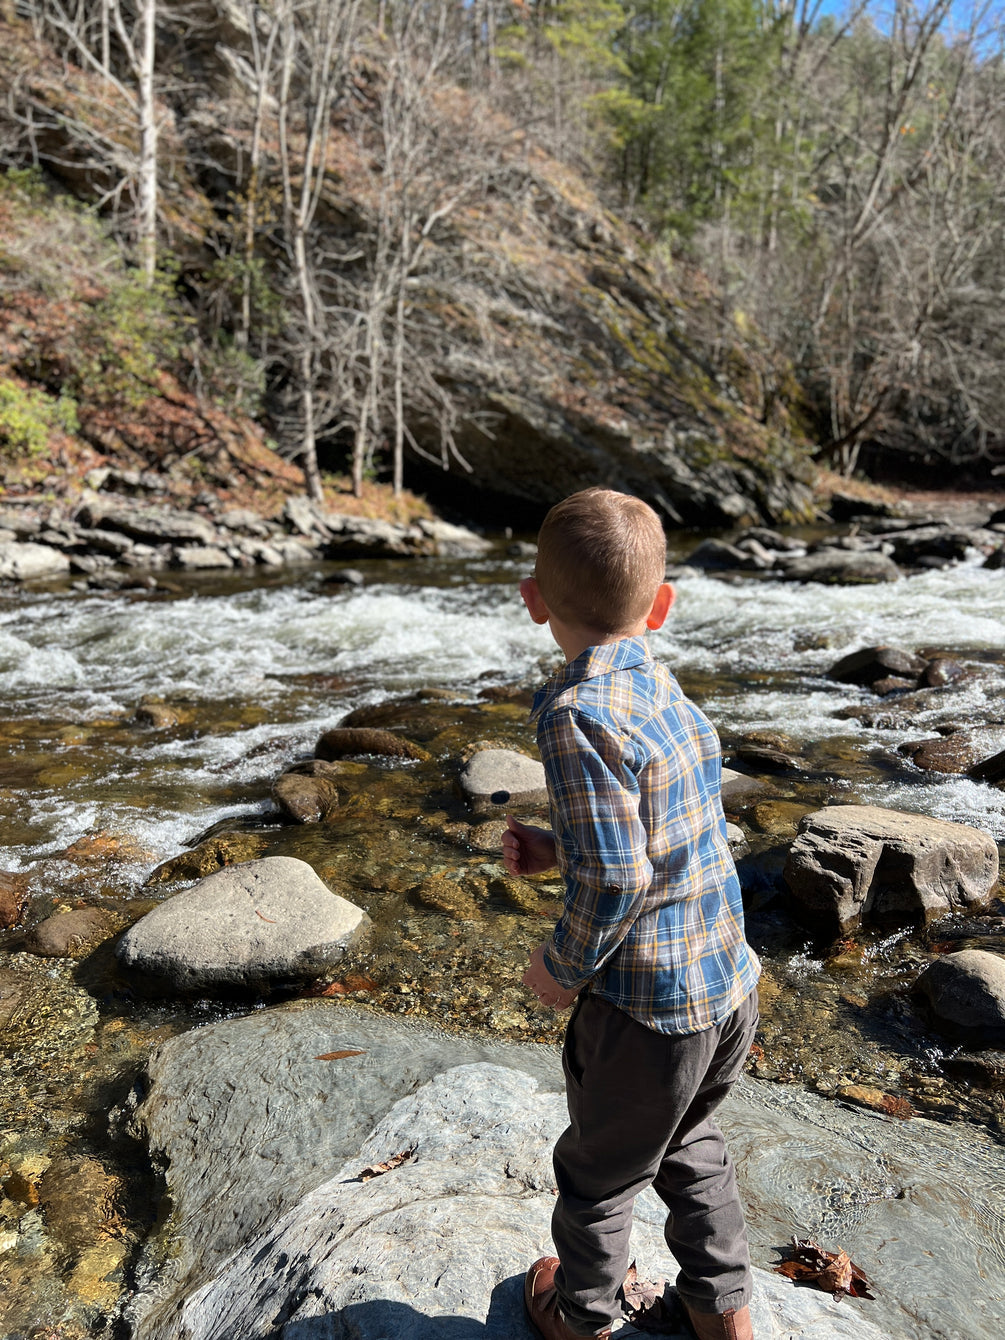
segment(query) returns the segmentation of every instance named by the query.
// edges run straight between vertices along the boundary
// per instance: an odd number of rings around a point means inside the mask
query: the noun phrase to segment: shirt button
[[[606,892],[610,894],[622,894],[624,890],[621,885],[614,883],[610,883],[606,885]]]

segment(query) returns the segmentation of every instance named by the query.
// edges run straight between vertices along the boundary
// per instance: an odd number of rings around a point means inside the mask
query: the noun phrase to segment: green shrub
[[[65,395],[53,396],[40,389],[28,389],[11,379],[0,377],[0,456],[11,461],[41,456],[45,451],[54,432],[74,433],[78,427],[75,401]]]

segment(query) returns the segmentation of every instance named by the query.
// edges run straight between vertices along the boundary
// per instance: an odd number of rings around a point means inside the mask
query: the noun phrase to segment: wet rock
[[[105,909],[89,907],[60,913],[45,919],[29,931],[25,939],[25,949],[32,954],[44,957],[80,957],[95,945],[114,933],[120,923],[114,915]]]
[[[726,823],[726,835],[730,853],[736,861],[749,854],[751,848],[743,830],[737,824]]]
[[[357,755],[374,755],[383,757],[422,761],[430,759],[429,753],[404,737],[385,730],[363,727],[343,727],[334,728],[322,735],[316,747],[315,754],[318,759],[329,761]]]
[[[254,860],[261,855],[267,845],[267,838],[260,833],[234,832],[215,835],[201,842],[195,847],[163,862],[144,881],[147,886],[171,881],[200,879],[225,867]]]
[[[160,701],[145,700],[137,707],[134,719],[139,724],[153,727],[159,729],[168,729],[179,725],[181,721],[181,716],[177,710]]]
[[[511,906],[522,912],[534,914],[542,912],[542,890],[528,880],[507,875],[491,881],[489,891],[495,896],[501,898]]]
[[[550,1248],[548,1224],[554,1201],[550,1149],[566,1122],[556,1050],[447,1035],[352,1008],[302,1003],[204,1027],[168,1042],[154,1055],[135,1122],[166,1172],[171,1209],[163,1234],[173,1247],[169,1268],[143,1275],[127,1321],[144,1340],[209,1340],[213,1335],[268,1340],[282,1328],[319,1336],[335,1327],[362,1340],[426,1340],[455,1329],[459,1340],[532,1340],[521,1311],[520,1286],[527,1263]],[[841,1107],[795,1088],[744,1080],[729,1094],[720,1116],[739,1170],[755,1260],[754,1326],[759,1340],[799,1335],[820,1340],[909,1340],[961,1330],[959,1298],[998,1290],[1002,1266],[986,1257],[987,1215],[995,1215],[1003,1165],[1000,1149],[982,1142],[979,1159],[960,1133]],[[792,1285],[767,1270],[778,1255],[779,1224],[795,1225],[830,1246],[841,1244],[885,1286],[867,1308]],[[663,1209],[650,1191],[638,1199],[632,1250],[645,1274],[675,1276],[662,1236]],[[414,1155],[383,1176],[361,1183],[359,1171],[407,1149]],[[967,1327],[974,1340],[993,1340],[994,1321],[984,1331]],[[341,1050],[363,1054],[320,1061]]]
[[[846,522],[861,517],[873,517],[890,518],[898,516],[896,506],[881,499],[866,497],[860,497],[841,491],[837,491],[832,494],[828,504],[828,510],[834,522]]]
[[[782,560],[784,577],[786,581],[815,582],[826,584],[873,584],[896,581],[902,576],[895,563],[883,553],[869,551],[855,552],[827,549],[798,558]]]
[[[733,570],[759,566],[748,553],[736,546],[720,540],[708,539],[699,544],[684,560],[687,566],[707,570]]]
[[[1000,570],[1005,568],[1005,544],[990,552],[984,561],[983,567],[994,570]]]
[[[755,742],[740,742],[733,752],[738,760],[759,771],[778,773],[806,771],[806,763],[796,755],[768,745]]]
[[[768,794],[769,788],[765,783],[756,778],[723,766],[721,777],[721,793],[724,809],[728,812],[735,812],[756,801],[758,797]]]
[[[325,537],[324,550],[326,557],[335,559],[377,557],[393,557],[420,554],[434,555],[437,551],[436,540],[416,527],[334,513],[325,513],[324,518]]]
[[[983,537],[979,531],[954,528],[941,525],[932,525],[885,535],[881,538],[891,546],[894,560],[908,566],[924,566],[924,559],[934,559],[941,565],[949,561],[962,561],[971,550],[982,546]]]
[[[360,588],[365,585],[365,579],[363,574],[359,569],[347,568],[340,570],[325,577],[324,582],[325,586]]]
[[[975,780],[996,783],[1005,782],[1005,750],[972,766],[968,775]]]
[[[858,721],[867,728],[885,730],[898,730],[911,726],[913,719],[912,712],[905,710],[899,702],[880,706],[853,704],[837,710],[833,713],[834,719],[853,720]]]
[[[308,979],[324,972],[343,957],[345,950],[367,933],[370,922],[363,910],[332,893],[306,863],[289,857],[269,857],[216,872],[155,908],[126,932],[116,952],[122,967],[148,976],[157,984],[178,991],[197,991],[217,987],[266,988],[279,982]]]
[[[0,871],[0,929],[7,929],[14,926],[20,921],[26,907],[28,888],[28,877],[23,873],[17,873]]]
[[[329,818],[339,808],[340,794],[336,779],[341,775],[338,766],[318,759],[308,763],[294,766],[275,780],[271,790],[272,797],[285,815],[299,823],[319,823]]]
[[[1005,956],[982,950],[968,949],[938,957],[922,974],[916,984],[918,990],[926,996],[936,1017],[944,1022],[967,1029],[1005,1030]]]
[[[925,658],[905,649],[885,646],[863,648],[840,659],[827,671],[827,677],[838,682],[870,687],[877,681],[894,676],[905,679],[916,685],[919,678],[926,670],[928,663]]]
[[[899,752],[912,760],[915,766],[924,770],[947,774],[969,773],[973,777],[973,769],[983,762],[990,762],[989,754],[991,750],[1005,742],[1005,730],[992,730],[956,730],[947,735],[925,740],[906,742],[899,747]]]
[[[512,750],[491,748],[478,750],[459,773],[458,782],[461,793],[477,812],[506,806],[521,807],[545,804],[547,800],[546,778],[543,765],[538,761]]]
[[[71,566],[69,556],[50,546],[28,542],[0,542],[0,580],[26,581],[68,575]]]
[[[998,847],[990,835],[969,826],[873,806],[837,805],[806,815],[785,864],[784,878],[797,903],[832,929],[847,930],[862,921],[902,923],[930,919],[956,909],[981,904],[988,899],[998,878]]]
[[[461,920],[478,920],[482,914],[481,905],[465,884],[444,874],[435,874],[422,881],[412,889],[412,895],[417,903]]]
[[[903,693],[913,690],[917,687],[917,680],[896,676],[888,676],[873,682],[872,687],[873,692],[878,696],[883,697],[896,693]]]
[[[957,682],[965,676],[967,672],[964,666],[957,661],[949,657],[935,657],[928,664],[922,676],[922,683],[930,687],[942,687]]]
[[[223,569],[230,569],[234,567],[234,560],[225,550],[217,546],[181,546],[173,548],[172,565],[178,568],[191,571]]]

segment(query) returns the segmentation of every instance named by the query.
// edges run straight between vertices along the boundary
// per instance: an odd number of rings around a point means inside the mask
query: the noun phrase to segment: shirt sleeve
[[[550,974],[566,989],[580,988],[600,971],[618,947],[634,921],[654,873],[647,855],[648,837],[639,815],[639,783],[633,767],[633,749],[623,733],[574,708],[559,708],[542,719],[538,742],[547,777],[559,867],[566,884],[564,909],[543,955]]]

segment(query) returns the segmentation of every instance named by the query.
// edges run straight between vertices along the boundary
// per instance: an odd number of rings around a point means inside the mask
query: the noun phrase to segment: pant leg
[[[721,1131],[711,1116],[739,1076],[757,1025],[757,1004],[755,991],[722,1026],[703,1080],[698,1084],[693,1102],[673,1134],[652,1186],[670,1210],[664,1236],[680,1267],[676,1283],[681,1296],[697,1312],[720,1312],[745,1306],[750,1302],[752,1283],[745,1223],[733,1165]]]
[[[571,1328],[586,1336],[602,1330],[620,1315],[619,1291],[627,1268],[633,1201],[660,1173],[671,1140],[690,1134],[696,1122],[688,1119],[707,1103],[709,1112],[727,1092],[728,1082],[716,1098],[715,1061],[722,1032],[731,1028],[732,1019],[709,1031],[687,1036],[658,1034],[604,1001],[587,995],[578,1001],[568,1027],[563,1055],[571,1123],[556,1145],[554,1163],[559,1194],[551,1228],[561,1264],[555,1280],[560,1306]],[[663,1182],[671,1196],[684,1181],[671,1165]],[[728,1214],[710,1223],[713,1232],[724,1229]],[[685,1187],[678,1196],[680,1214],[689,1195]],[[710,1273],[719,1275],[719,1264],[710,1258]],[[734,1181],[731,1192],[742,1222]],[[730,1031],[737,1048],[738,1029]],[[743,1261],[747,1262],[744,1234]]]

